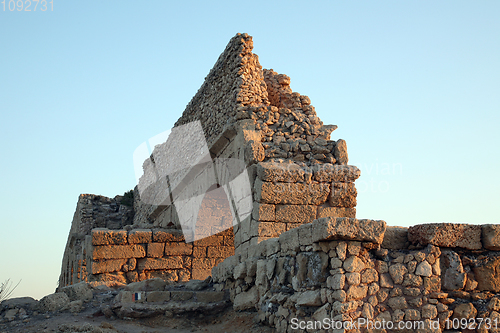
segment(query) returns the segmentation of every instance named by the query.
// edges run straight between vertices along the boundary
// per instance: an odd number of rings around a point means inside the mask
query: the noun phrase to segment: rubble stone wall
[[[227,258],[212,270],[212,277],[218,290],[229,290],[235,310],[256,310],[260,321],[276,328],[278,332],[291,332],[293,320],[307,322],[322,321],[326,318],[343,322],[357,321],[361,318],[371,322],[381,321],[397,323],[404,321],[422,321],[428,326],[420,332],[444,332],[454,318],[472,320],[491,318],[492,322],[500,317],[500,242],[498,225],[436,224],[418,225],[410,228],[387,227],[384,221],[326,217],[284,232],[277,238],[268,239],[249,247],[247,251]],[[435,324],[437,320],[440,326],[430,330],[431,321]],[[489,332],[483,327],[475,332]],[[365,332],[365,328],[351,332]]]

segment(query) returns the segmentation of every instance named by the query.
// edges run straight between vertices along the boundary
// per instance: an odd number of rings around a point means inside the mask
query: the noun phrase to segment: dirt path
[[[40,332],[58,332],[111,333],[149,333],[158,332],[181,333],[196,332],[237,333],[268,333],[275,332],[272,328],[258,324],[254,320],[256,312],[236,312],[230,309],[216,315],[211,316],[193,315],[193,317],[185,316],[169,318],[162,316],[154,318],[127,320],[107,318],[103,316],[92,317],[94,310],[90,309],[75,315],[66,312],[57,314],[48,318],[43,315],[31,316],[27,322],[17,321],[6,323],[0,323],[0,333],[15,332],[23,333]]]

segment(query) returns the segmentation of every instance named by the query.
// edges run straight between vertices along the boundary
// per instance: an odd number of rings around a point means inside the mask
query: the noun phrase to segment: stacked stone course
[[[418,332],[453,332],[446,327],[454,318],[471,320],[500,318],[500,253],[492,253],[490,249],[497,249],[500,244],[500,239],[495,237],[500,231],[500,226],[494,225],[443,224],[419,225],[409,228],[387,227],[384,221],[327,217],[282,233],[278,238],[268,239],[250,247],[246,253],[238,254],[228,258],[212,270],[212,277],[218,290],[228,290],[235,310],[256,310],[260,321],[276,328],[278,332],[295,332],[291,324],[293,318],[306,322],[322,321],[326,318],[334,321],[349,322],[363,318],[367,321],[382,322],[422,321],[426,326]],[[346,330],[346,332],[371,332],[365,327],[359,330]],[[437,320],[440,326],[433,331],[431,322]],[[400,332],[405,330],[380,330],[376,332]],[[489,332],[484,326],[476,332]]]

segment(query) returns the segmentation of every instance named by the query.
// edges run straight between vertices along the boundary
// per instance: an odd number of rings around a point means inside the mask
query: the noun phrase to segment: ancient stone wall
[[[90,234],[94,228],[99,228],[120,229],[127,225],[131,225],[133,221],[133,208],[121,204],[122,196],[117,196],[112,199],[103,196],[88,194],[82,194],[79,197],[63,257],[59,285],[64,286],[79,282],[87,279],[87,271],[85,257],[85,236]]]
[[[500,252],[495,252],[500,248],[499,225],[434,224],[418,225],[410,228],[386,227],[385,221],[363,220],[330,217],[317,219],[313,222],[282,233],[278,238],[268,239],[248,248],[248,251],[228,258],[212,270],[212,276],[219,290],[229,290],[235,310],[256,310],[260,321],[277,328],[277,332],[291,332],[293,322],[313,323],[327,318],[337,322],[392,322],[395,326],[400,322],[421,322],[424,327],[418,332],[431,332],[452,331],[452,321],[456,318],[479,322],[478,318],[496,320],[500,317],[500,270]],[[351,332],[366,332],[366,326],[359,330],[345,330]],[[485,327],[475,332],[489,332]],[[383,332],[402,331],[388,329]]]
[[[133,222],[102,222],[91,224],[78,236],[79,244],[86,238],[92,239],[91,229],[102,227],[122,230],[127,234],[135,230],[147,230],[169,232],[182,230],[186,239],[199,239],[207,236],[225,234],[215,246],[224,247],[231,242],[237,254],[245,252],[250,246],[320,217],[355,217],[356,193],[354,182],[360,175],[359,169],[349,165],[345,140],[331,140],[330,135],[338,126],[324,125],[318,117],[308,97],[292,91],[289,77],[261,67],[257,55],[252,53],[253,41],[247,34],[237,34],[230,42],[177,122],[166,142],[155,147],[150,158],[143,163],[144,174],[134,191]],[[78,245],[78,255],[65,255],[62,275],[67,276],[71,266],[85,267],[88,272],[91,263],[107,267],[105,272],[100,268],[89,274],[88,279],[112,279],[110,274],[114,274],[117,281],[130,282],[160,273],[128,273],[129,264],[123,262],[123,258],[93,257],[96,249],[91,246],[132,246],[132,244],[89,244],[88,248]],[[183,266],[190,274],[176,272],[177,279],[205,277],[218,261],[209,256],[204,257],[193,251],[187,255],[193,264]],[[248,179],[244,186],[229,183],[234,177],[220,161],[230,161]],[[181,270],[175,265],[170,267],[165,260],[160,270]],[[240,205],[245,191],[250,197],[250,204]],[[74,225],[79,225],[83,217],[75,215]],[[199,197],[195,206],[187,199]],[[70,284],[72,280],[61,279],[62,285]],[[122,260],[114,263],[99,262],[114,259]],[[222,258],[234,252],[224,250]],[[204,265],[197,266],[195,262],[203,259]],[[147,246],[145,241],[144,245],[147,259]],[[87,256],[87,260],[75,259]]]

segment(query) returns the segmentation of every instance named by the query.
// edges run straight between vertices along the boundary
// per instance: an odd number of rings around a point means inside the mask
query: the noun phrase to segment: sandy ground
[[[215,315],[206,316],[193,314],[170,318],[163,316],[154,318],[127,320],[107,318],[103,316],[94,316],[91,309],[74,315],[67,312],[56,314],[48,318],[44,315],[31,316],[28,322],[17,321],[8,323],[0,323],[0,333],[15,332],[23,333],[28,332],[65,332],[104,333],[120,332],[135,333],[167,332],[176,333],[198,332],[235,333],[272,333],[275,329],[255,323],[256,312],[236,312],[229,308],[223,312]]]

